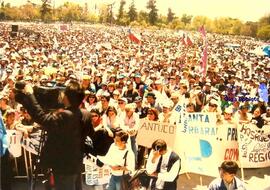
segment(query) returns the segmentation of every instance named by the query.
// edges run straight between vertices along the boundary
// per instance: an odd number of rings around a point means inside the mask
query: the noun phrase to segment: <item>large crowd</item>
[[[136,132],[139,127],[139,118],[145,118],[152,121],[167,122],[173,124],[177,124],[177,105],[184,104],[186,112],[216,112],[218,123],[255,123],[259,129],[270,122],[269,80],[270,76],[270,56],[256,55],[253,51],[263,43],[252,38],[239,36],[229,36],[207,33],[208,54],[207,71],[204,75],[202,68],[202,53],[205,46],[205,41],[199,32],[193,32],[132,29],[134,33],[140,34],[140,44],[132,42],[128,37],[128,29],[124,27],[80,25],[71,25],[68,30],[61,31],[55,25],[35,24],[19,24],[20,30],[14,38],[10,36],[11,24],[3,23],[0,27],[0,61],[1,65],[0,76],[0,107],[6,128],[22,131],[24,136],[39,127],[31,119],[31,117],[23,107],[15,101],[15,94],[14,90],[16,82],[21,81],[34,86],[44,86],[52,88],[63,87],[71,81],[75,80],[82,85],[85,95],[80,107],[101,114],[102,125],[110,132],[120,127],[129,134],[133,151],[137,160]],[[183,38],[188,35],[191,39],[193,44],[183,44]]]

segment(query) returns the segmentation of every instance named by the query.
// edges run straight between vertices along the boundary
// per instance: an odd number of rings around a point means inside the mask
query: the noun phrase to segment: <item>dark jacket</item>
[[[174,152],[172,152],[169,159],[168,164],[167,171],[170,171],[172,167],[176,161],[180,160],[180,165],[179,172],[181,168],[181,160],[179,156]],[[163,190],[177,190],[177,185],[178,175],[173,182],[165,182],[164,185]]]
[[[36,100],[34,95],[27,95],[27,101],[24,102],[24,106],[35,122],[41,125],[43,129],[47,132],[47,139],[41,154],[41,162],[45,167],[52,168],[56,174],[57,173],[66,175],[75,174],[81,171],[81,165],[82,165],[84,141],[87,134],[95,134],[91,123],[90,113],[85,110],[81,110],[78,108],[68,108],[60,111],[47,113],[43,110]]]

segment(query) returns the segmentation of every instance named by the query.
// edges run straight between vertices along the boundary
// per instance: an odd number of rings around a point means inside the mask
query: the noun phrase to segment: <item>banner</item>
[[[21,142],[23,148],[25,148],[25,149],[33,154],[38,155],[40,143],[41,135],[41,130],[38,130],[37,132],[29,134],[29,136],[27,138],[23,137],[22,142],[22,144]]]
[[[143,119],[142,121],[141,119],[140,129],[139,127],[138,133],[136,138],[138,145],[141,145],[150,148],[153,142],[158,139],[162,139],[166,142],[169,147],[174,147],[175,138],[176,134],[176,126],[171,124],[167,123],[152,121],[147,120]]]
[[[262,127],[264,128],[259,129],[256,125],[252,124],[246,124],[248,125],[243,125],[239,128],[238,135],[239,149],[241,166],[244,168],[252,168],[269,167],[270,165],[270,136],[269,125],[265,126]]]
[[[186,171],[205,175],[214,176],[218,176],[218,167],[220,164],[220,155],[216,154],[216,153],[219,148],[217,142],[217,138],[216,113],[190,113],[182,112],[179,116],[179,121],[177,124],[177,133],[175,145],[174,150],[185,159],[186,163]]]
[[[220,159],[222,160],[226,160],[239,161],[239,157],[238,140],[237,124],[235,123],[226,123],[217,126],[218,130],[217,131],[217,143],[219,147],[217,150],[218,152],[214,153],[221,156]]]
[[[18,131],[14,130],[6,130],[7,133],[8,147],[9,152],[11,153],[13,157],[20,157],[22,154],[21,143],[22,133]]]
[[[110,172],[111,171],[110,167],[105,165],[102,167],[100,167],[96,166],[95,162],[91,161],[90,159],[84,158],[85,170],[85,179],[86,179],[85,183],[88,185],[101,185],[109,183],[110,177],[111,177]]]

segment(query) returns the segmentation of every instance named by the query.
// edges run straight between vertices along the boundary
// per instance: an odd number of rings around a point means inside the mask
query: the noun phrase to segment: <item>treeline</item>
[[[207,31],[215,33],[235,35],[241,35],[255,37],[265,40],[270,40],[270,13],[267,15],[261,18],[256,22],[242,22],[241,20],[228,17],[222,17],[213,19],[203,16],[195,16],[184,14],[180,17],[176,17],[174,12],[169,7],[167,15],[160,15],[156,6],[156,0],[147,0],[146,5],[147,11],[141,11],[137,10],[134,0],[130,5],[126,4],[125,0],[121,0],[117,14],[112,11],[114,4],[103,4],[96,6],[94,10],[89,10],[86,2],[84,6],[69,2],[67,2],[57,8],[53,8],[50,0],[40,0],[42,1],[41,5],[33,4],[29,0],[27,4],[17,7],[13,7],[8,3],[6,4],[2,1],[0,12],[0,20],[34,21],[54,22],[57,21],[69,22],[74,21],[96,23],[104,23],[128,26],[163,28],[190,30],[197,30],[200,26],[204,25]]]

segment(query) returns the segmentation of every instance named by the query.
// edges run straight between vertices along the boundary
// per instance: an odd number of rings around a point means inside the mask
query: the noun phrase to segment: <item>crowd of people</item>
[[[54,25],[38,24],[19,24],[20,29],[16,36],[10,37],[11,24],[3,23],[0,27],[0,89],[0,108],[4,121],[6,129],[13,129],[21,131],[26,136],[43,122],[35,122],[29,113],[29,109],[25,109],[21,104],[15,101],[15,86],[16,82],[22,81],[28,85],[55,88],[68,86],[71,81],[75,81],[81,85],[84,95],[79,107],[87,110],[92,114],[91,123],[94,129],[90,136],[99,140],[105,135],[107,139],[106,151],[96,148],[101,144],[96,142],[96,146],[91,147],[90,152],[96,155],[105,156],[120,129],[128,134],[134,158],[135,168],[140,168],[143,164],[144,148],[137,146],[136,135],[139,128],[139,119],[145,119],[176,124],[178,113],[175,109],[178,104],[185,104],[185,112],[216,112],[218,122],[225,123],[254,123],[259,128],[270,124],[269,84],[270,70],[270,57],[253,54],[252,51],[263,43],[247,37],[207,34],[208,51],[207,72],[203,74],[201,58],[204,46],[204,41],[199,32],[187,32],[193,43],[189,45],[183,43],[184,35],[180,32],[171,31],[133,30],[140,34],[140,44],[134,43],[128,37],[128,28],[116,27],[77,25],[70,26],[69,30],[61,31]],[[238,44],[238,46],[230,46],[229,44]]]

